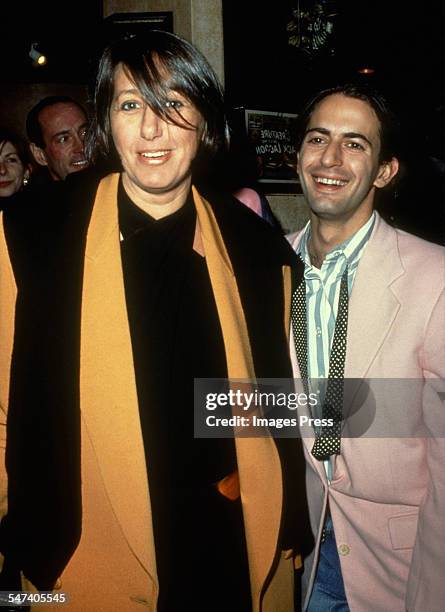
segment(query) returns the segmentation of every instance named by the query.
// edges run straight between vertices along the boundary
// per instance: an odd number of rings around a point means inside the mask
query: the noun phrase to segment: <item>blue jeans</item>
[[[325,540],[320,547],[320,552],[316,576],[308,607],[306,612],[349,612],[349,608],[346,597],[340,564],[331,516],[327,516],[325,523]]]

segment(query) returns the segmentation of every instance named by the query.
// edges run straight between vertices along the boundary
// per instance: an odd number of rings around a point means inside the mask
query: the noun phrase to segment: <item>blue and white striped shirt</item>
[[[308,378],[327,378],[329,371],[329,360],[335,328],[341,279],[347,265],[348,267],[348,287],[350,295],[359,262],[373,229],[375,218],[374,212],[367,223],[351,237],[328,253],[323,262],[321,270],[311,265],[307,244],[311,234],[310,222],[305,226],[304,234],[297,251],[305,265],[304,276],[306,283],[306,301],[307,323],[308,353]]]
[[[375,221],[375,212],[366,223],[354,235],[327,254],[320,269],[312,266],[308,250],[308,244],[311,234],[310,221],[306,226],[297,251],[305,265],[304,274],[306,289],[306,301],[308,356],[307,371],[309,380],[312,381],[311,390],[319,395],[320,400],[316,406],[321,410],[322,402],[326,389],[326,385],[329,372],[329,362],[335,328],[338,307],[341,278],[348,265],[348,290],[350,296],[358,265],[373,229]],[[326,462],[327,475],[330,481],[330,465]],[[321,413],[313,416],[322,417]]]

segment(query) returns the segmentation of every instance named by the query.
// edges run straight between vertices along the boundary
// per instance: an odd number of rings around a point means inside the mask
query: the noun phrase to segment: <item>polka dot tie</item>
[[[312,450],[313,456],[321,461],[327,459],[332,455],[340,453],[341,439],[341,430],[343,407],[344,368],[345,363],[348,315],[348,268],[346,267],[341,280],[338,309],[329,363],[329,372],[326,393],[323,405],[322,419],[333,419],[333,425],[316,429],[316,438]],[[292,325],[296,354],[300,370],[301,377],[307,393],[308,391],[307,360],[308,352],[307,335],[305,282],[304,278],[294,291],[292,299]]]

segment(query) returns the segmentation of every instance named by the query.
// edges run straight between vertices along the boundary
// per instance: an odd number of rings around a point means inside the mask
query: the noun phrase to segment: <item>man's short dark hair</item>
[[[94,96],[95,110],[87,140],[86,150],[90,160],[94,160],[100,154],[112,159],[116,154],[111,132],[110,113],[114,92],[114,75],[117,65],[122,64],[129,77],[133,81],[148,105],[160,118],[184,127],[184,120],[178,112],[177,116],[166,104],[171,95],[171,90],[177,91],[193,104],[204,119],[204,131],[197,157],[208,159],[226,148],[227,130],[222,89],[214,72],[207,60],[192,44],[171,33],[153,30],[140,35],[124,38],[113,43],[105,50],[100,60]]]
[[[40,114],[45,108],[62,103],[75,104],[87,117],[87,113],[80,103],[68,96],[58,95],[56,96],[48,96],[38,102],[27,115],[26,125],[26,129],[28,140],[43,149],[45,146],[41,125],[39,119]]]
[[[298,120],[298,125],[297,148],[301,147],[306,129],[312,114],[321,101],[327,97],[336,94],[341,94],[347,97],[361,100],[368,104],[374,111],[380,123],[380,136],[381,144],[379,158],[380,163],[391,160],[394,157],[398,157],[400,145],[400,129],[399,122],[383,95],[365,85],[348,83],[350,84],[339,85],[322,91],[309,100],[300,114]]]

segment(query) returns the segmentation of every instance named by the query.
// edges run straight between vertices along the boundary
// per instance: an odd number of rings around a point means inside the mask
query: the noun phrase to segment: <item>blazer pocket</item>
[[[413,549],[417,531],[418,512],[414,513],[392,517],[388,521],[390,537],[392,544],[393,550]]]

